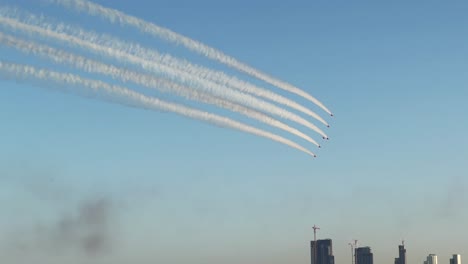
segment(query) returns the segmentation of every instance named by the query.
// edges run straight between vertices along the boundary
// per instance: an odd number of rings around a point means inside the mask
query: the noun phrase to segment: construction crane
[[[314,264],[317,264],[317,244],[316,235],[316,231],[320,229],[321,228],[317,227],[314,223],[314,226],[312,227],[314,231]]]
[[[351,251],[351,260],[352,260],[351,264],[354,264],[354,244],[350,242],[350,243],[347,244],[350,245]]]

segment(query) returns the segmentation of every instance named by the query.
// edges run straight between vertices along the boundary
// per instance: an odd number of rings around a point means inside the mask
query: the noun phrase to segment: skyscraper
[[[406,264],[406,249],[404,248],[404,244],[400,245],[399,246],[399,257],[397,258],[395,258],[395,264]]]
[[[437,255],[433,254],[429,254],[426,261],[424,261],[424,264],[437,264]]]
[[[454,254],[452,258],[450,260],[450,264],[461,264],[461,255],[458,254]]]
[[[370,247],[361,247],[355,249],[355,253],[356,263],[354,264],[373,264],[373,254]]]
[[[330,239],[324,239],[322,240],[317,240],[317,247],[315,250],[315,245],[314,241],[311,241],[311,264],[334,264],[334,258],[332,248],[332,240]],[[314,253],[315,251],[317,254],[316,259]],[[317,261],[317,263],[315,263],[315,258]]]

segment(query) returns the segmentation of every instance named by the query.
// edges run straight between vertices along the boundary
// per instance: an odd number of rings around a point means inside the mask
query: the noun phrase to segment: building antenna
[[[314,223],[314,226],[312,227],[314,231],[314,264],[317,264],[317,244],[316,235],[316,231],[320,229],[321,228],[317,227]]]

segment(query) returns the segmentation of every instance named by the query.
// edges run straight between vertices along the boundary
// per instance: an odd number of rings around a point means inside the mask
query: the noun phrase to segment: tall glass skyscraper
[[[356,264],[373,264],[373,254],[370,247],[359,247],[361,248],[356,248],[355,251]]]
[[[408,263],[406,261],[406,248],[405,250],[404,245],[399,245],[399,257],[397,258],[395,258],[395,264],[404,264]]]
[[[426,260],[425,262],[424,260],[424,264],[437,264],[437,255],[433,254],[429,254],[429,255]]]
[[[334,264],[334,258],[332,248],[332,240],[330,239],[324,239],[322,240],[317,240],[317,246],[315,249],[315,242],[311,240],[311,264],[330,264]],[[317,255],[315,257],[315,251]],[[316,259],[316,263],[315,262]]]
[[[461,264],[461,255],[458,254],[454,254],[452,258],[450,260],[450,264]]]

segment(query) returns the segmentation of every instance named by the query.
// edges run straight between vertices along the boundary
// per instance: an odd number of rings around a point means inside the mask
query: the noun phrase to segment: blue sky
[[[405,239],[410,263],[421,263],[428,253],[438,253],[440,262],[445,263],[452,252],[468,256],[466,224],[468,217],[467,176],[468,144],[467,135],[468,63],[468,4],[463,1],[300,1],[151,1],[95,1],[168,28],[219,49],[265,72],[296,85],[318,98],[336,114],[333,119],[320,112],[332,125],[327,131],[332,139],[317,151],[317,159],[268,140],[165,113],[147,111],[2,80],[0,92],[0,206],[3,210],[0,220],[0,255],[12,263],[28,263],[30,258],[49,263],[154,263],[308,263],[313,224],[320,225],[319,237],[333,238],[336,263],[347,263],[349,259],[348,241],[355,239],[374,250],[376,262],[393,263],[399,241]],[[221,70],[288,96],[319,111],[307,102],[176,46],[83,14],[78,15],[63,8],[31,1],[8,1],[0,3],[18,6],[34,13],[45,13],[55,20],[78,24],[84,28],[108,33]],[[36,246],[54,235],[61,220],[76,217],[77,224],[85,206],[104,200],[110,209],[105,228],[110,232],[108,248],[96,256],[83,253],[75,244]],[[40,66],[51,65],[0,46],[1,59]]]

